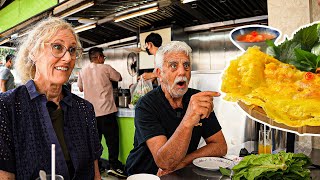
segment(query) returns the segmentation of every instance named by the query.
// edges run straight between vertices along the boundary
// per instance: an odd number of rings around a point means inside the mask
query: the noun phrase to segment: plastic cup
[[[259,130],[259,139],[258,150],[258,154],[271,154],[272,152],[272,138],[271,136],[272,134],[270,130],[267,131]]]
[[[64,180],[63,176],[59,175],[55,175],[55,180]],[[52,176],[50,175],[46,175],[46,180],[51,180]],[[39,176],[36,180],[42,180]]]

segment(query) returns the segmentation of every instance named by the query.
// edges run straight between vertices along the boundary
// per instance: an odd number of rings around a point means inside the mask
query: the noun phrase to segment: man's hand
[[[211,91],[205,91],[192,95],[186,113],[184,117],[185,124],[189,127],[192,127],[198,124],[200,120],[201,119],[208,118],[210,114],[213,110],[214,105],[213,104],[213,97],[217,97],[220,96],[220,93]]]
[[[0,180],[15,180],[15,174],[1,170],[0,171]]]
[[[183,161],[182,160],[178,166],[177,166],[175,170],[172,171],[168,170],[164,170],[160,168],[158,169],[157,176],[159,176],[159,177],[170,173],[177,170],[181,169],[188,165],[188,164]]]
[[[158,175],[159,177],[170,173],[174,171],[167,170],[163,170],[160,168],[159,168],[157,173],[157,177]]]

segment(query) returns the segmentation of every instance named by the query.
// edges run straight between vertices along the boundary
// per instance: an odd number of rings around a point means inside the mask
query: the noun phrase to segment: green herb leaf
[[[266,40],[266,43],[268,46],[266,50],[266,53],[276,58],[278,58],[280,53],[280,49],[274,44],[274,41],[268,40]]]
[[[287,63],[293,60],[296,60],[296,58],[294,50],[297,49],[301,49],[301,45],[300,43],[286,40],[285,42],[281,44],[279,48],[280,50],[279,56],[279,60],[285,63]]]
[[[317,43],[312,47],[311,52],[312,53],[318,56],[320,55],[320,42]]]
[[[298,66],[297,68],[303,71],[309,70],[307,71],[315,72],[316,70],[319,66],[319,60],[318,56],[317,56],[310,52],[299,49],[295,49],[295,54],[298,62],[300,62],[301,66]]]
[[[318,57],[320,54],[320,44],[319,40],[320,34],[320,23],[318,23],[301,29],[294,34],[293,39],[289,40],[287,38],[284,42],[277,46],[275,46],[273,42],[267,41],[268,46],[267,51],[268,54],[285,63],[292,64],[298,69],[302,71],[313,72],[320,66],[319,63],[320,59]],[[305,52],[311,52],[309,54]]]
[[[294,33],[293,41],[298,42],[300,42],[304,50],[311,51],[311,50],[315,43],[319,41],[318,32],[318,24],[313,24],[313,25],[300,29],[295,35]]]
[[[226,168],[220,167],[219,168],[219,169],[222,175],[230,177],[231,175],[231,170]]]

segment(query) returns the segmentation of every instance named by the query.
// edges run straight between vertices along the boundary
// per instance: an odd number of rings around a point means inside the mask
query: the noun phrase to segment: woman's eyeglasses
[[[66,53],[68,51],[72,59],[79,59],[82,55],[82,48],[72,47],[71,46],[68,50],[64,45],[57,43],[49,43],[51,47],[51,52],[54,57],[59,58],[63,57]]]

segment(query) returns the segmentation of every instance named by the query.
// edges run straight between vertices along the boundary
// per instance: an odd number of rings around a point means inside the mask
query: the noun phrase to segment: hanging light
[[[186,3],[192,2],[197,0],[181,0],[181,2],[185,4]]]
[[[140,16],[151,13],[155,12],[159,9],[158,6],[158,2],[151,2],[153,3],[149,3],[142,5],[138,6],[122,11],[119,12],[115,14],[114,22],[118,22],[132,18]]]
[[[74,28],[76,33],[77,33],[91,29],[95,28],[96,26],[96,24],[83,24],[85,25],[81,25]]]
[[[76,13],[90,7],[94,5],[94,2],[92,1],[84,4],[83,4],[80,6],[76,8],[70,10],[58,16],[61,18],[64,18]],[[60,13],[61,12],[60,10],[55,12],[55,9],[54,12],[55,15]]]
[[[154,7],[152,8],[151,8],[135,12],[131,13],[132,14],[127,14],[122,16],[116,17],[114,20],[114,22],[118,22],[132,18],[140,16],[151,13],[156,12],[158,9],[158,7]]]

